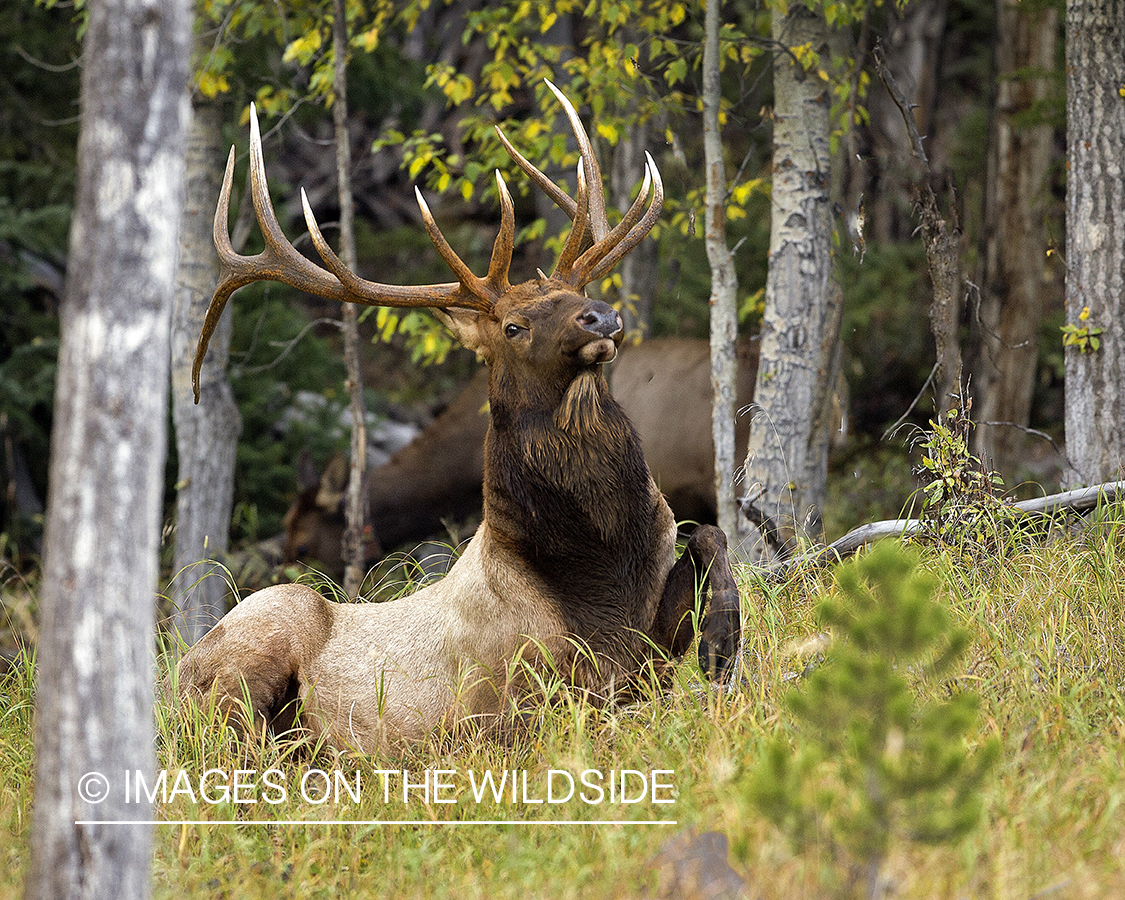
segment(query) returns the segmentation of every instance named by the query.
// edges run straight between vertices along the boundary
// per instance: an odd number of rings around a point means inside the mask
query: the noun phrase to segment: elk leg
[[[740,613],[738,589],[728,560],[726,535],[715,526],[703,525],[693,532],[684,551],[669,573],[655,620],[653,639],[674,657],[683,656],[694,637],[694,613],[697,585],[706,602],[706,612],[702,620],[698,654],[701,670],[715,681],[724,682],[732,675],[736,659],[740,628]]]
[[[188,651],[178,665],[178,685],[180,697],[200,703],[214,693],[219,708],[226,713],[238,711],[244,698],[248,700],[253,721],[241,723],[248,728],[269,727],[279,733],[293,727],[300,693],[300,673],[305,655],[323,645],[331,626],[331,607],[325,599],[306,587],[295,585],[278,585],[258,592],[240,603]]]

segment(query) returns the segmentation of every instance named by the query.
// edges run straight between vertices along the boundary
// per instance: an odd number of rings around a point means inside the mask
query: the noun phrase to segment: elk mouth
[[[579,360],[588,366],[610,362],[616,357],[618,347],[616,341],[608,337],[596,339],[585,344],[577,351],[576,355]]]

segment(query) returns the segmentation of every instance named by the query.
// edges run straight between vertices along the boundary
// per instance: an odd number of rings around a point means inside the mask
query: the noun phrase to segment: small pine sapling
[[[945,682],[969,643],[967,630],[953,626],[944,607],[934,599],[937,578],[919,568],[917,556],[887,541],[836,571],[836,590],[817,607],[818,621],[835,636],[824,663],[785,698],[794,718],[793,740],[776,740],[748,787],[752,803],[791,838],[798,851],[820,845],[843,869],[845,894],[879,896],[882,865],[893,840],[941,843],[971,831],[981,817],[981,786],[998,752],[998,743],[986,741],[974,751],[969,747],[977,718],[977,696]],[[939,685],[949,699],[925,699]]]

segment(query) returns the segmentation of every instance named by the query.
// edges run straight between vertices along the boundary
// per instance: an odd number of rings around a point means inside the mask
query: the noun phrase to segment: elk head
[[[496,173],[501,209],[501,224],[485,277],[475,275],[444,239],[419,189],[416,193],[426,230],[440,255],[456,277],[456,282],[418,286],[387,285],[363,279],[344,265],[322,236],[303,190],[302,199],[306,224],[324,267],[314,264],[299,253],[284,236],[268,197],[259,128],[251,108],[250,177],[252,198],[266,248],[255,256],[236,255],[230,243],[227,224],[235,155],[232,147],[214,223],[214,238],[222,264],[221,280],[210,303],[192,367],[196,403],[199,399],[199,372],[211,335],[232,292],[256,280],[275,280],[330,299],[376,306],[431,308],[462,344],[482,356],[507,395],[526,408],[556,409],[575,376],[613,358],[623,335],[621,318],[610,305],[584,296],[584,286],[604,276],[650,232],[658,217],[663,203],[663,188],[654,160],[646,154],[645,180],[635,202],[615,227],[609,227],[601,175],[587,135],[573,104],[548,80],[547,85],[564,107],[580,148],[576,195],[572,198],[519,153],[497,127],[500,140],[519,167],[567,213],[574,223],[554,271],[513,286],[509,281],[515,234],[514,206],[502,175]]]

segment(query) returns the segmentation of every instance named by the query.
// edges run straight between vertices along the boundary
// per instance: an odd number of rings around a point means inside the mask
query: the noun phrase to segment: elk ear
[[[490,357],[482,320],[483,314],[477,311],[463,308],[433,308],[432,311],[437,317],[452,333],[456,340],[467,349],[476,353],[488,362]]]
[[[335,453],[329,462],[320,480],[318,492],[316,498],[316,504],[325,510],[334,511],[339,508],[347,486],[349,475],[347,459],[341,453]]]

